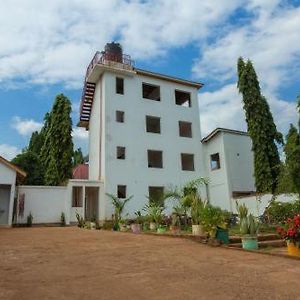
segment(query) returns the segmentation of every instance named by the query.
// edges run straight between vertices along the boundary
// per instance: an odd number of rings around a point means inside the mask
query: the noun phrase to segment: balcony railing
[[[88,80],[87,79],[90,74],[95,66],[95,65],[99,64],[116,67],[121,69],[128,70],[132,70],[134,66],[134,62],[129,55],[124,54],[122,55],[114,55],[110,53],[97,51],[94,56],[87,68],[85,79],[86,82]]]

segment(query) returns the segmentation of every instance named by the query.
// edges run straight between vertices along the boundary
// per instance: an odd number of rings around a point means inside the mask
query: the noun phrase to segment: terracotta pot
[[[181,234],[180,233],[180,227],[171,225],[170,227],[170,231],[175,235]]]
[[[141,232],[141,226],[142,228],[141,224],[138,224],[135,223],[131,224],[131,229],[133,233],[138,234]]]
[[[203,230],[201,225],[192,225],[192,234],[196,236],[204,235],[203,234]]]
[[[157,226],[156,223],[152,222],[150,222],[150,230],[156,230]]]
[[[288,254],[292,256],[300,257],[300,248],[299,248],[292,242],[287,242],[287,246]]]

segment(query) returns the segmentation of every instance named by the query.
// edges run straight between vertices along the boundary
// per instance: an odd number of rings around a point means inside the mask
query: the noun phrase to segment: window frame
[[[220,155],[219,152],[215,152],[217,153],[210,154],[210,167],[211,171],[213,171],[221,169]],[[219,160],[213,160],[213,156],[214,156],[217,155],[218,159]],[[212,164],[213,161],[217,162],[216,163],[216,167],[213,167]]]
[[[160,86],[158,85],[153,84],[144,82],[142,82],[142,98],[148,100],[157,101],[155,102],[160,102],[161,100],[161,93]],[[146,97],[144,91],[144,87],[147,86],[155,88],[158,88],[158,92],[159,94],[157,99],[153,98]]]
[[[146,126],[146,132],[148,133],[161,134],[161,118],[156,116],[145,115],[147,116],[145,116]],[[159,124],[159,132],[151,131],[147,130],[149,129],[148,126],[148,119],[157,120],[158,120]]]
[[[117,146],[116,149],[116,159],[121,160],[125,160],[126,158],[126,147],[124,146]],[[119,155],[119,151],[123,151],[123,154]]]
[[[116,80],[115,85],[115,90],[116,94],[120,95],[124,95],[124,78],[120,77],[117,76],[115,80]],[[120,86],[117,84],[121,81],[122,82],[121,87],[121,91],[119,91]]]
[[[192,153],[181,153],[181,170],[184,171],[195,171],[195,155]],[[193,167],[192,169],[188,169],[184,168],[183,159],[184,156],[188,156],[192,157],[193,161],[192,159],[192,167]]]
[[[164,168],[163,159],[163,151],[161,150],[156,150],[148,149],[147,152],[147,160],[148,168],[153,169],[162,169]],[[151,166],[149,159],[150,152],[162,153],[161,154],[161,163],[159,165],[161,166]]]
[[[180,120],[179,122],[178,120],[179,132],[179,136],[182,137],[189,138],[193,138],[192,122],[184,121]],[[182,135],[181,124],[187,124],[191,127],[189,128],[190,130],[190,135]]]
[[[118,184],[117,187],[117,198],[121,199],[125,199],[127,195],[127,186],[123,184]],[[124,195],[122,196],[120,196],[121,191],[118,189],[122,189],[120,188],[124,188]]]
[[[175,99],[175,104],[178,106],[184,107],[188,107],[188,108],[192,107],[191,92],[183,91],[184,90],[175,89],[174,93]],[[189,99],[181,104],[177,103],[177,96],[176,98],[177,93],[180,93],[189,95]],[[188,105],[184,105],[184,103],[185,103],[188,102]]]

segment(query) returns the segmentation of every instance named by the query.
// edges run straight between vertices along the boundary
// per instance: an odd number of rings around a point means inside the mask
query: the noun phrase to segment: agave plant
[[[248,235],[253,237],[257,235],[258,228],[258,224],[255,218],[252,214],[247,215],[249,216],[243,217],[240,221],[240,233],[243,235]]]
[[[248,215],[248,209],[245,204],[239,205],[236,201],[236,206],[238,213],[240,219],[246,218]]]
[[[111,198],[112,203],[114,207],[114,219],[115,225],[118,225],[120,222],[122,218],[122,214],[125,206],[127,202],[131,200],[133,197],[133,196],[123,199],[116,196],[112,194],[107,193],[106,195]]]
[[[151,202],[153,203],[146,204],[143,210],[146,214],[149,219],[150,222],[153,222],[157,224],[161,223],[163,216],[162,212],[163,214],[164,207],[163,207],[159,204],[155,203]]]

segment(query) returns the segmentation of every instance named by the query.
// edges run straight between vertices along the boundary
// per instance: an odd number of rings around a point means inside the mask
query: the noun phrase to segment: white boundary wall
[[[25,198],[24,212],[23,216],[17,215],[17,223],[22,224],[27,223],[27,216],[31,213],[33,217],[33,223],[60,223],[61,213],[64,212],[67,218],[69,214],[68,212],[66,200],[67,198],[67,187],[45,186],[19,186],[18,191],[19,191],[19,195],[24,194]]]
[[[244,203],[248,208],[250,213],[251,213],[256,216],[261,216],[271,200],[272,196],[272,194],[266,194],[258,198],[255,196],[238,198],[234,199],[233,198],[231,199],[232,203],[233,212],[237,214],[236,205],[236,201],[239,205]],[[292,202],[298,199],[298,196],[295,194],[283,194],[276,196],[276,201],[285,202]],[[257,200],[260,199],[259,201]]]

